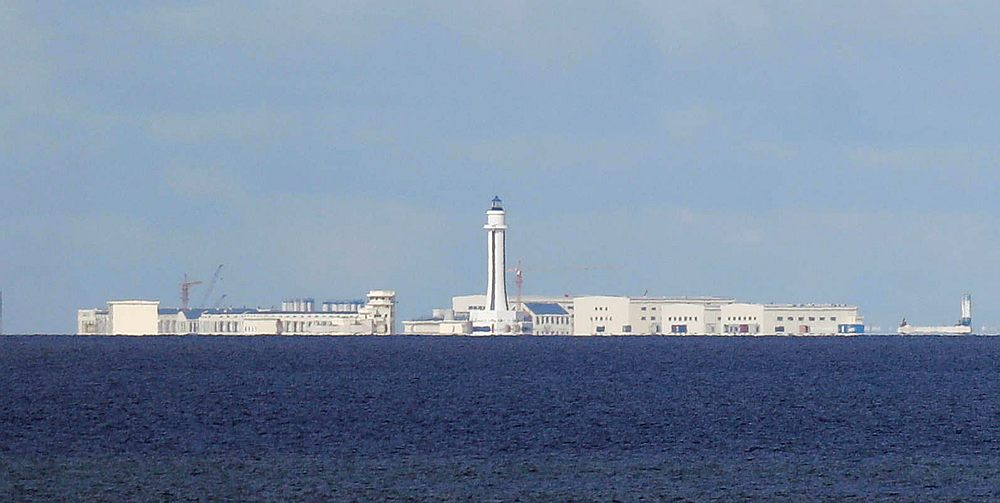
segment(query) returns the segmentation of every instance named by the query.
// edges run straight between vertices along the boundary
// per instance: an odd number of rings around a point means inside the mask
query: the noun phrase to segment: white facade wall
[[[722,306],[734,302],[730,299],[709,297],[681,298],[618,297],[612,296],[592,296],[575,298],[574,334],[581,335],[612,334],[617,335],[709,335],[720,333],[720,315]]]
[[[762,328],[764,317],[764,306],[759,304],[735,303],[721,306],[720,312],[721,322],[721,335],[758,335],[762,333]]]
[[[574,330],[573,321],[573,316],[569,314],[537,314],[525,309],[531,318],[532,328],[532,334],[542,336],[559,336],[572,335]]]
[[[647,334],[695,335],[706,335],[705,305],[680,303],[667,301],[643,299],[633,299],[630,312],[631,322],[634,329],[639,329],[638,333]]]
[[[705,305],[705,335],[718,335],[722,333],[722,305],[717,304]]]
[[[108,303],[108,333],[112,335],[126,335],[137,336],[158,334],[158,313],[159,301],[113,301]]]
[[[472,331],[472,326],[471,322],[462,320],[419,320],[417,321],[406,321],[403,323],[405,335],[469,335]]]
[[[635,335],[630,319],[630,300],[626,297],[604,296],[575,297],[573,306],[574,324],[573,335]]]
[[[468,313],[474,310],[485,310],[486,308],[487,297],[483,294],[475,294],[471,295],[456,296],[452,298],[452,309],[457,315],[460,313]]]
[[[830,305],[767,305],[765,307],[762,328],[763,333],[780,335],[784,334],[793,335],[829,335],[838,334],[840,325],[863,324],[863,320],[860,316],[858,308],[854,306]]]
[[[276,317],[260,317],[258,318],[249,318],[241,320],[240,328],[243,335],[272,335],[281,333],[280,326],[280,320]]]
[[[189,320],[182,311],[176,313],[170,314],[160,314],[158,321],[158,334],[180,335],[199,334],[199,319]]]
[[[396,292],[388,290],[373,290],[368,293],[366,305],[358,310],[358,315],[364,319],[371,320],[372,324],[371,332],[375,335],[391,335],[396,333]]]
[[[106,310],[94,309],[79,309],[77,319],[77,335],[108,335],[108,314]]]
[[[864,324],[856,306],[836,305],[771,305],[749,304],[732,304],[721,308],[723,335],[838,335],[840,325]]]
[[[532,335],[547,335],[554,336],[573,335],[574,328],[573,323],[573,317],[570,315],[532,315]]]
[[[384,331],[384,323],[379,324],[373,319],[347,313],[295,313],[273,312],[256,312],[252,313],[218,313],[204,314],[199,318],[200,334],[205,335],[391,335]],[[381,326],[383,331],[377,331],[376,326]]]
[[[635,299],[630,301],[629,315],[627,320],[623,320],[623,324],[631,326],[630,333],[638,335],[654,335],[663,333],[663,312],[664,304],[651,299]]]

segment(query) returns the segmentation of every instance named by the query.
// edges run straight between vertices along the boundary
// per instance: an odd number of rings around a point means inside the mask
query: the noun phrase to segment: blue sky
[[[173,306],[183,272],[207,280],[217,264],[227,264],[219,290],[237,305],[273,305],[286,296],[355,297],[372,288],[396,288],[403,317],[419,316],[457,295],[485,289],[483,213],[494,193],[504,197],[510,214],[509,261],[524,261],[526,292],[733,296],[755,302],[856,302],[872,324],[891,329],[903,314],[917,322],[952,322],[963,290],[975,294],[977,326],[1000,326],[999,146],[1000,128],[1000,4],[993,2],[886,1],[872,2],[637,1],[633,2],[345,2],[4,2],[0,7],[0,283],[5,293],[6,332],[66,332],[74,329],[75,309],[117,298],[155,298]],[[590,264],[615,267],[585,272]]]

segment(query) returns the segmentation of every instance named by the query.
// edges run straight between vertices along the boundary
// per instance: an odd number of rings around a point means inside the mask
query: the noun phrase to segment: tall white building
[[[484,227],[487,233],[487,280],[486,309],[473,311],[470,315],[473,335],[514,335],[524,333],[526,327],[520,320],[517,311],[509,309],[506,287],[506,266],[505,237],[507,228],[505,211],[499,197],[495,197],[492,202],[492,207],[486,212],[487,221]]]

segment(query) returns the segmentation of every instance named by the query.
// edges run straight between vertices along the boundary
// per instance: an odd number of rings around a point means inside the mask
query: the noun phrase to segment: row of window
[[[534,320],[536,324],[569,324],[569,318],[565,316],[535,316]]]
[[[698,316],[677,316],[675,317],[665,317],[664,321],[678,322],[681,321],[698,321]],[[757,316],[740,316],[732,317],[727,318],[728,321],[757,321]],[[589,321],[613,321],[613,317],[591,317]],[[648,321],[657,321],[657,316],[649,316]],[[776,321],[785,321],[784,317],[779,316]],[[808,317],[808,321],[816,321],[816,317]],[[640,321],[647,321],[647,316],[642,316]],[[805,321],[806,317],[798,317],[798,321]],[[819,317],[819,321],[826,321],[827,317]],[[830,317],[829,321],[837,321],[837,317]],[[787,321],[795,321],[793,317],[788,317]],[[559,321],[549,321],[548,323],[559,323]],[[539,321],[539,323],[546,323],[545,321]],[[568,324],[568,318],[564,318]],[[563,317],[553,317],[558,319]],[[539,317],[543,319],[546,317]]]
[[[723,329],[723,333],[730,334],[752,334],[759,333],[760,329],[759,325],[743,324],[726,324]],[[672,325],[670,328],[670,334],[688,334],[688,325]],[[806,334],[812,333],[809,325],[800,325],[795,333]],[[773,333],[780,334],[786,333],[786,326],[776,326]],[[626,334],[632,333],[632,325],[623,325],[621,333]],[[606,325],[595,326],[595,333],[606,333]],[[655,324],[652,328],[653,333],[659,333],[660,327]]]
[[[542,336],[549,335],[573,335],[571,330],[547,330],[543,331],[535,330],[532,335],[538,335]]]
[[[196,321],[188,322],[173,320],[160,320],[158,323],[158,331],[161,333],[179,333],[183,332],[188,333],[198,332]]]

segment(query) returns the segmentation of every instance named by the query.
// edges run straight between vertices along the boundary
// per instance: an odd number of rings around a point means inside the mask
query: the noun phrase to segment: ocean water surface
[[[995,501],[1000,499],[1000,338],[703,338],[638,337],[626,338],[364,338],[222,337],[92,338],[45,336],[0,337],[0,501],[188,500],[297,501],[346,500],[580,500]]]

